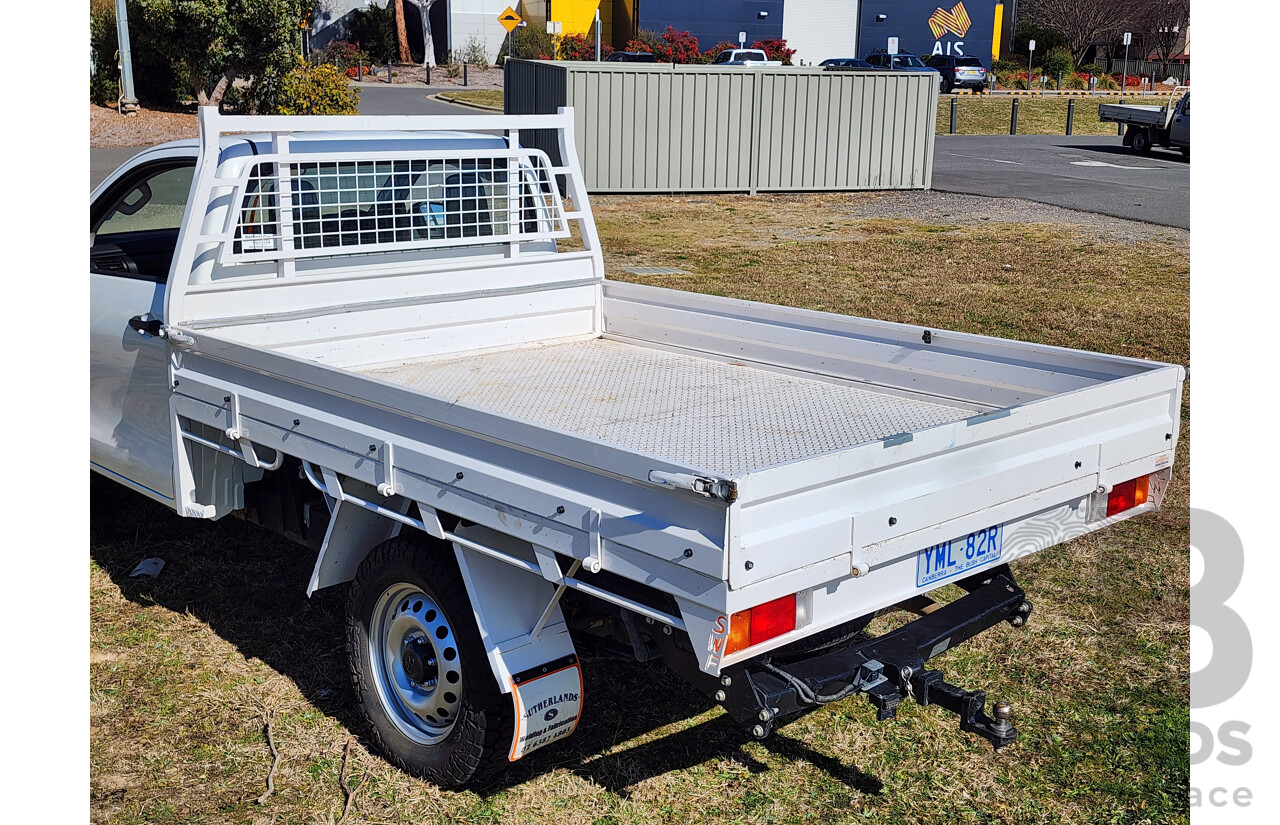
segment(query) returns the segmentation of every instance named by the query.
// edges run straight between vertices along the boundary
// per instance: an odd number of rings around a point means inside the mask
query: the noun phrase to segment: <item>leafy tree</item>
[[[1046,52],[1041,62],[1041,68],[1045,75],[1056,80],[1059,75],[1066,76],[1072,74],[1074,66],[1070,51],[1062,46],[1056,46]]]
[[[369,55],[369,59],[376,64],[384,64],[390,62],[397,54],[396,29],[393,9],[372,5],[364,9],[355,11],[350,25],[352,40]]]
[[[300,24],[305,16],[303,0],[130,0],[129,13],[135,51],[162,55],[171,66],[179,83],[192,93],[201,105],[217,105],[235,80],[260,78],[270,73],[288,71],[289,59],[300,39]]]

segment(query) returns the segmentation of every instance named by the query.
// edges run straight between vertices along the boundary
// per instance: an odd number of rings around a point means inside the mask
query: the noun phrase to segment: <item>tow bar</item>
[[[749,727],[755,738],[766,738],[780,719],[863,692],[877,710],[878,720],[893,719],[902,700],[911,699],[923,706],[936,705],[960,716],[960,729],[984,737],[998,750],[1017,740],[1010,704],[998,701],[989,716],[985,711],[986,692],[965,690],[947,682],[940,671],[926,669],[924,663],[1004,620],[1016,627],[1023,626],[1033,609],[1006,564],[956,583],[969,593],[898,629],[878,637],[827,652],[790,657],[764,656],[723,670],[719,680],[685,666],[678,669],[698,687],[717,700],[734,720]],[[668,663],[675,667],[677,657],[667,654]],[[679,659],[690,662],[687,652]]]

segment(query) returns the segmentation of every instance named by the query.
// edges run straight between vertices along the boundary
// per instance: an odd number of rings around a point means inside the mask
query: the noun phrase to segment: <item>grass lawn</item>
[[[1013,100],[1019,101],[1018,134],[1064,134],[1069,101],[1074,101],[1073,135],[1117,135],[1116,124],[1099,122],[1098,107],[1105,103],[1123,103],[1135,105],[1163,105],[1167,98],[1039,97],[1035,96],[1015,97],[1000,95],[996,96],[957,96],[957,134],[973,135],[1008,134]],[[936,129],[938,135],[948,135],[950,119],[950,98],[942,97],[939,102]]]
[[[453,100],[501,109],[504,103],[503,89],[486,89],[484,90],[462,91],[452,91],[439,93],[438,97],[443,100],[449,101]]]
[[[354,713],[342,646],[342,593],[303,595],[314,554],[230,517],[216,524],[184,519],[97,476],[92,481],[90,709],[92,821],[100,823],[333,822],[345,802],[339,782],[344,746],[351,740],[348,782],[356,791],[356,821],[450,823],[846,823],[1186,823],[1188,802],[1189,642],[1189,406],[1185,404],[1176,471],[1163,509],[1013,563],[1036,609],[1027,628],[998,627],[934,661],[955,683],[1013,702],[1021,741],[997,755],[979,738],[959,732],[954,715],[905,703],[895,721],[876,723],[871,706],[860,697],[833,704],[787,724],[766,742],[754,742],[718,709],[659,667],[585,656],[586,713],[578,733],[517,763],[501,785],[481,792],[446,792],[397,772],[367,748]],[[1185,236],[1114,242],[1083,226],[1028,222],[959,224],[859,215],[854,207],[877,195],[601,197],[594,204],[611,278],[1182,363],[1189,363],[1189,256]],[[268,715],[281,760],[272,797],[257,805],[272,759],[263,731]],[[131,579],[132,566],[153,555],[168,562],[158,578]],[[690,275],[630,276],[621,270],[628,265],[679,267]]]

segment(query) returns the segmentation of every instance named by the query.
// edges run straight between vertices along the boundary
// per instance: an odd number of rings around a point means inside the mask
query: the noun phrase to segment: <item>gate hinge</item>
[[[159,329],[159,337],[167,340],[179,346],[193,346],[196,340],[191,336],[171,326],[165,325]]]

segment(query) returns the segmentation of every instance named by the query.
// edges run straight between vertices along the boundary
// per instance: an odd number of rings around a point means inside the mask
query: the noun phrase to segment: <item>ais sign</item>
[[[900,50],[926,58],[935,54],[977,57],[989,67],[992,56],[996,4],[995,0],[865,0],[861,6],[860,51],[867,54],[891,37],[898,37]]]

